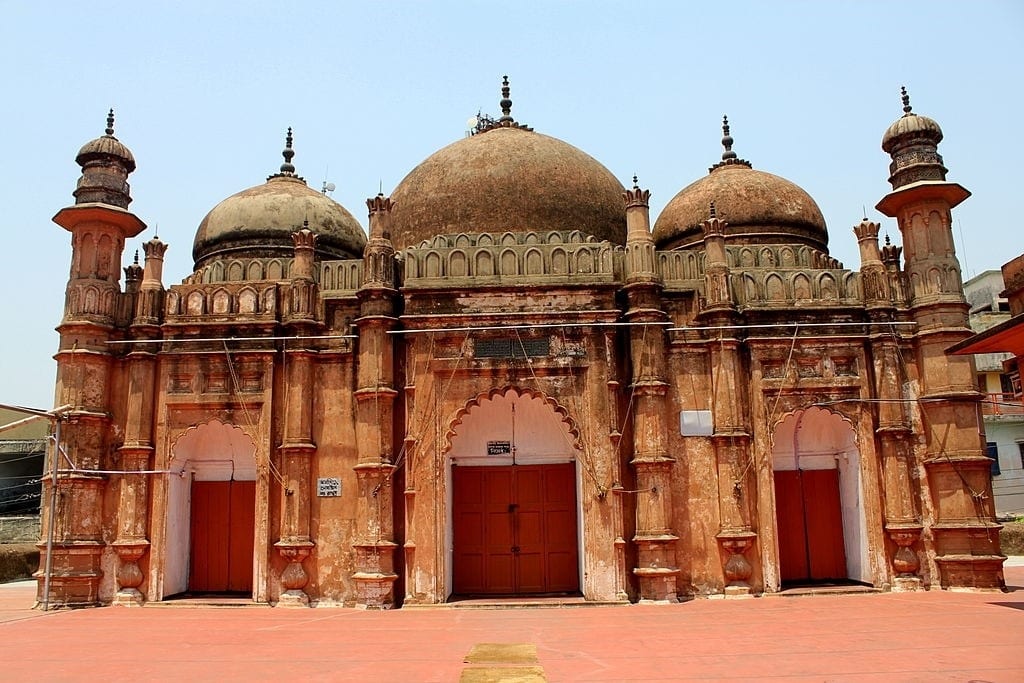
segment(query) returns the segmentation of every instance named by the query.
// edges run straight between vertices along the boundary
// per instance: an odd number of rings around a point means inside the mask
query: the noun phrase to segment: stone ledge
[[[0,544],[0,583],[31,578],[33,573],[39,569],[40,551],[32,543],[18,543],[14,544]]]

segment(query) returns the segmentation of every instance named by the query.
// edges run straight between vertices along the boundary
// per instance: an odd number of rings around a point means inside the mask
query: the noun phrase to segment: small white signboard
[[[335,477],[317,478],[317,497],[340,497],[341,493],[341,482],[340,478]]]
[[[511,454],[511,441],[487,441],[487,455],[490,456]]]
[[[680,411],[680,434],[683,436],[709,436],[713,434],[713,422],[711,410],[701,410],[685,411]]]

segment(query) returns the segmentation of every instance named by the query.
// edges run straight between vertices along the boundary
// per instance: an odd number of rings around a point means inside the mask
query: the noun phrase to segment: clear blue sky
[[[3,277],[0,403],[52,407],[57,337],[70,256],[70,235],[49,220],[71,197],[79,172],[73,158],[81,145],[102,133],[107,108],[117,110],[116,136],[136,154],[132,209],[169,244],[164,284],[178,283],[191,272],[191,246],[196,227],[215,203],[277,171],[285,127],[294,126],[297,171],[318,189],[325,178],[338,186],[334,196],[365,224],[365,198],[391,189],[426,156],[463,135],[467,119],[479,110],[497,115],[500,77],[510,75],[516,119],[575,145],[601,161],[626,184],[634,172],[651,192],[654,217],[677,191],[701,176],[720,158],[720,116],[729,115],[738,156],[802,186],[817,200],[828,222],[831,254],[853,269],[859,265],[852,229],[865,211],[899,242],[897,226],[872,208],[887,191],[888,159],[878,146],[883,132],[901,113],[899,86],[908,86],[915,112],[936,118],[947,136],[940,148],[952,179],[975,195],[953,213],[965,276],[995,268],[1024,250],[1020,216],[1022,73],[1024,65],[1024,2],[786,2],[323,2],[1,2],[0,48],[6,96],[0,111],[7,169],[0,187],[0,273]],[[152,233],[130,242],[124,262]]]

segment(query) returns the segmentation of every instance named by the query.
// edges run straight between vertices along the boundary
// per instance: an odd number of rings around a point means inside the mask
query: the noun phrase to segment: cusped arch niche
[[[215,420],[188,427],[172,442],[167,491],[167,512],[165,518],[165,550],[164,595],[172,595],[186,590],[188,583],[190,537],[190,494],[193,481],[252,481],[257,480],[256,447],[252,438],[238,426]]]
[[[255,445],[253,439],[240,427],[216,419],[189,427],[172,443],[170,469],[183,474],[192,472],[197,480],[220,481],[233,479],[239,481],[251,481],[256,479]]]
[[[512,455],[488,454],[488,444],[492,442],[506,442],[515,447],[517,464],[531,464],[572,461],[582,448],[578,426],[565,407],[544,393],[516,387],[502,387],[479,394],[462,407],[451,421],[445,436],[443,452],[451,460],[466,464],[511,464]]]

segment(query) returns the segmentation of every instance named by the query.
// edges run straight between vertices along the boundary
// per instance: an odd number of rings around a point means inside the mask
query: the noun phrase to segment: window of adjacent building
[[[1015,394],[1014,390],[1013,381],[1011,375],[1007,373],[1001,373],[999,377],[1000,377],[1001,392],[1005,394]]]
[[[1018,442],[1017,445],[1019,450],[1020,456],[1021,466],[1024,470],[1024,442]]]
[[[991,465],[991,476],[997,476],[1001,474],[998,458],[998,444],[995,442],[987,442],[986,447],[986,455],[992,460]]]

